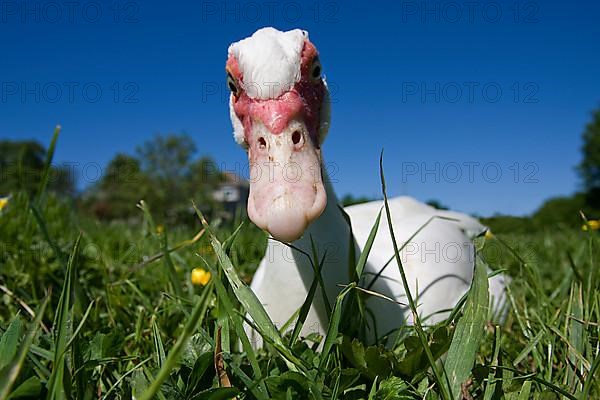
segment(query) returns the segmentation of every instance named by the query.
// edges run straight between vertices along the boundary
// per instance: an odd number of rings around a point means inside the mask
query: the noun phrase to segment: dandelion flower
[[[205,286],[209,282],[211,278],[211,274],[210,272],[198,267],[199,268],[194,268],[191,273],[191,280],[193,285],[201,286]]]
[[[586,231],[589,230],[599,230],[600,228],[600,220],[588,220],[587,223],[582,226],[582,230]]]

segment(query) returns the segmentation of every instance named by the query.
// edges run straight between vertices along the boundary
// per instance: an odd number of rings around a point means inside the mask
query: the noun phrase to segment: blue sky
[[[7,0],[0,3],[0,138],[35,139],[47,145],[55,123],[63,126],[55,162],[77,164],[80,187],[93,180],[116,152],[134,153],[135,147],[157,133],[186,132],[194,137],[201,154],[209,154],[226,170],[245,171],[246,155],[232,140],[223,70],[228,45],[267,25],[284,30],[299,27],[308,30],[321,55],[322,67],[332,89],[332,128],[323,149],[338,194],[379,196],[378,159],[382,147],[390,195],[408,194],[422,200],[437,199],[455,209],[487,216],[496,212],[520,215],[531,212],[549,197],[572,194],[579,186],[574,168],[580,159],[581,133],[593,108],[600,106],[600,23],[600,3],[591,1],[569,2],[559,1],[492,1],[474,2],[434,1],[364,2],[358,6],[347,2],[194,1],[165,3],[152,1],[65,2],[41,0],[20,2]]]

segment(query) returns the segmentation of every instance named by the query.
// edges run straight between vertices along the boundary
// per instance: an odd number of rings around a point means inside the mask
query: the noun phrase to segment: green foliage
[[[478,258],[475,263],[475,270],[472,285],[467,298],[462,318],[459,319],[455,330],[453,339],[449,348],[447,358],[444,363],[445,371],[448,376],[452,397],[456,399],[461,397],[461,385],[466,382],[470,374],[474,364],[476,355],[484,335],[484,328],[488,314],[489,294],[488,287],[487,268]]]
[[[583,133],[582,160],[578,167],[578,171],[580,172],[585,187],[588,191],[600,188],[600,109],[597,109],[592,113],[591,120],[587,125]]]
[[[19,191],[23,191],[32,196],[39,187],[42,180],[47,152],[45,148],[39,143],[34,141],[18,141],[0,140],[0,195],[5,195]],[[50,191],[63,195],[70,196],[74,195],[75,191],[75,177],[71,170],[66,166],[53,166],[49,171],[48,180],[48,187]]]
[[[141,199],[160,212],[155,213],[155,217],[159,223],[180,224],[195,224],[193,211],[189,205],[192,200],[197,201],[205,212],[214,213],[220,206],[212,199],[212,193],[224,177],[210,157],[193,158],[196,148],[192,138],[185,134],[156,135],[137,148],[137,156],[118,154],[110,161],[101,180],[87,191],[83,197],[83,207],[98,218],[106,220],[125,220],[139,216],[136,206]]]
[[[76,214],[69,205],[49,195],[39,211],[47,236],[28,207],[27,196],[16,195],[2,217],[0,240],[4,250],[0,255],[0,285],[5,288],[0,309],[0,344],[21,342],[33,319],[22,304],[35,310],[47,288],[54,288],[38,334],[30,346],[12,390],[35,398],[46,397],[60,347],[66,350],[62,387],[71,398],[92,399],[97,391],[107,398],[141,396],[159,376],[163,385],[155,384],[156,398],[179,399],[238,394],[242,398],[325,398],[358,398],[393,399],[440,398],[439,387],[431,373],[423,345],[413,327],[404,329],[393,349],[368,345],[355,338],[331,333],[327,358],[308,340],[299,338],[291,348],[286,339],[257,352],[246,346],[241,354],[235,344],[242,333],[241,316],[256,305],[238,302],[247,295],[236,292],[256,267],[264,250],[265,241],[255,239],[259,231],[246,223],[231,241],[232,228],[212,226],[214,237],[203,236],[191,245],[179,247],[170,254],[183,295],[177,296],[162,258],[139,267],[141,261],[164,250],[163,237],[148,224],[130,226],[122,223],[96,223]],[[507,398],[538,398],[563,390],[577,398],[598,396],[600,389],[590,373],[598,368],[596,349],[600,303],[597,278],[589,273],[597,266],[598,233],[564,230],[553,232],[502,236],[486,241],[481,256],[494,268],[507,269],[514,278],[511,288],[511,312],[498,337],[492,328],[481,331],[481,344],[475,348],[474,364],[467,371],[467,391],[475,398],[481,398],[495,380],[494,392],[500,391]],[[466,305],[463,313],[456,313],[457,323],[424,328],[425,342],[434,358],[439,361],[457,335],[461,321],[468,322]],[[230,322],[222,327],[229,330],[223,342],[225,369],[236,390],[217,389],[219,385],[213,364],[216,328],[222,315]],[[74,259],[69,306],[60,305],[61,288],[69,280],[65,264],[81,231],[78,257]],[[188,279],[192,267],[212,268],[215,286],[193,287]],[[186,227],[168,232],[170,250],[196,234]],[[160,364],[155,341],[159,337],[166,357]],[[60,340],[54,333],[63,322],[67,323]],[[225,264],[232,281],[219,269]],[[6,359],[14,357],[14,352],[2,352]],[[520,256],[515,257],[500,239]],[[235,273],[241,274],[244,281],[235,280]],[[219,259],[208,239],[221,254]],[[514,371],[495,369],[497,365]],[[196,254],[201,254],[208,266]]]
[[[449,208],[441,203],[439,200],[438,200],[433,199],[429,200],[425,203],[437,209],[442,210],[448,210]]]
[[[193,213],[189,204],[192,199],[199,203],[205,212],[213,213],[219,210],[219,205],[212,199],[212,193],[224,177],[210,157],[192,158],[196,151],[196,147],[191,137],[185,134],[176,135],[171,134],[155,136],[138,147],[136,157],[119,153],[109,162],[100,181],[89,187],[77,203],[97,218],[108,220],[118,219],[123,220],[139,216],[135,205],[142,199],[163,211],[155,216],[162,223],[193,223]],[[75,197],[75,172],[66,165],[56,165],[46,169],[45,160],[52,156],[53,148],[46,150],[41,144],[31,141],[12,141],[2,140],[0,144],[0,196],[23,191],[32,197],[42,185],[51,192],[64,196]]]
[[[86,202],[94,202],[89,205],[96,216],[103,219],[124,219],[136,213],[135,206],[142,198],[152,203],[158,199],[158,191],[150,178],[142,172],[139,160],[126,154],[118,154],[109,162],[104,176],[97,186],[86,197]]]
[[[371,197],[365,196],[361,196],[355,197],[354,195],[350,194],[346,194],[341,198],[340,203],[341,205],[345,207],[353,205],[358,204],[364,203],[372,201],[377,199]]]
[[[169,134],[165,135],[155,135],[153,139],[147,141],[136,149],[143,168],[150,176],[161,179],[165,181],[170,181],[182,178],[185,174],[194,154],[197,150],[192,138],[186,134]]]
[[[491,229],[493,233],[524,234],[534,231],[534,227],[532,223],[531,217],[519,217],[507,215],[496,215],[491,217],[483,217],[479,218],[480,222]]]
[[[560,228],[562,227],[577,228],[581,227],[583,221],[578,211],[582,211],[591,218],[596,214],[594,210],[587,205],[585,194],[579,193],[569,197],[558,197],[547,200],[534,214],[532,219],[535,226],[539,228]]]
[[[547,200],[530,216],[519,217],[502,215],[498,215],[487,218],[480,218],[481,222],[490,228],[495,233],[523,233],[546,230],[547,229],[580,229],[584,222],[581,217],[580,211],[584,213],[589,219],[596,219],[600,217],[600,209],[593,207],[589,200],[589,193],[577,193],[571,196],[556,197]]]
[[[409,391],[409,386],[406,382],[401,379],[397,377],[391,377],[381,382],[378,390],[375,395],[375,400],[410,400],[416,397]]]

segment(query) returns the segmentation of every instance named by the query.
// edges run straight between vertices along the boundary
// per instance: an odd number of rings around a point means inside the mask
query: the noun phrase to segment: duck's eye
[[[238,96],[240,91],[238,85],[236,81],[230,73],[228,71],[227,76],[227,85],[232,94],[237,97]]]
[[[310,77],[311,79],[316,81],[320,79],[321,75],[321,69],[322,71],[321,65],[317,57],[315,59],[312,64],[310,72]]]

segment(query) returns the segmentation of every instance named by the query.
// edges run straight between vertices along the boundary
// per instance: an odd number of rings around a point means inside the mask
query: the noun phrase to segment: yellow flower
[[[157,224],[156,229],[157,234],[162,234],[164,231],[164,226],[162,225],[158,225]]]
[[[191,280],[193,285],[205,286],[210,280],[211,278],[211,273],[201,268],[194,268],[191,273]]]
[[[587,231],[588,229],[591,230],[599,230],[600,228],[600,220],[588,220],[587,223],[582,226],[582,230]]]
[[[0,199],[0,210],[4,209],[7,205],[9,201],[9,197],[3,197],[1,198]]]
[[[492,232],[488,229],[485,233],[485,239],[487,240],[491,240],[494,236]]]

